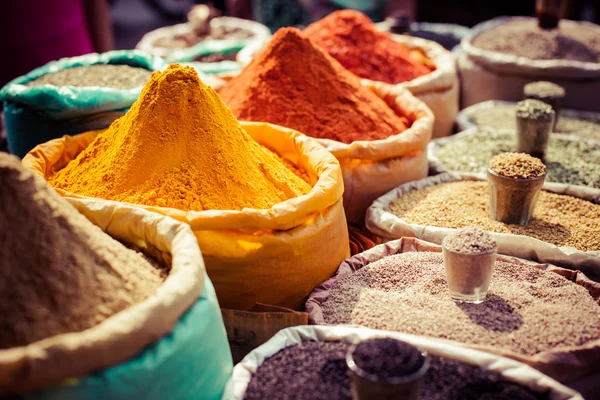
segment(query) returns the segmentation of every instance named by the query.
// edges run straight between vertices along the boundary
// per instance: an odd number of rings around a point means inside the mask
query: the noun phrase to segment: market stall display
[[[516,139],[514,131],[506,130],[490,130],[486,128],[472,128],[451,137],[437,139],[431,142],[428,148],[428,155],[431,169],[436,174],[448,171],[482,173],[486,171],[489,161],[497,154],[516,150]],[[600,143],[595,141],[582,139],[566,135],[552,134],[548,143],[548,150],[545,160],[547,171],[546,181],[574,185],[586,186],[600,190],[600,166],[597,162],[600,158]]]
[[[46,179],[61,193],[75,203],[84,202],[86,198],[95,197],[131,203],[191,224],[196,235],[222,308],[248,310],[257,303],[299,309],[312,289],[322,280],[331,275],[339,262],[349,254],[347,229],[341,200],[343,185],[340,168],[336,160],[313,140],[297,132],[262,123],[239,123],[212,89],[202,83],[191,68],[173,65],[163,72],[155,74],[129,112],[103,133],[91,132],[79,136],[63,138],[36,148],[25,158],[24,163]],[[288,159],[288,166],[280,159]]]
[[[136,51],[114,51],[101,54],[91,54],[52,62],[10,82],[0,90],[0,100],[3,101],[5,124],[9,150],[13,153],[21,157],[38,144],[63,135],[80,133],[89,130],[106,128],[132,105],[150,76],[150,72],[161,68],[165,65],[161,59]]]
[[[362,86],[359,79],[346,70],[295,28],[280,29],[265,49],[237,76],[218,92],[236,117],[242,120],[264,121],[292,128],[318,139],[341,163],[345,184],[344,204],[348,220],[362,222],[367,207],[375,198],[401,182],[424,177],[427,173],[424,150],[430,138],[433,118],[428,108],[404,89],[385,85]],[[305,60],[300,65],[298,59]]]
[[[116,399],[135,398],[159,399],[165,396],[179,400],[201,393],[203,398],[219,399],[232,367],[231,359],[214,291],[205,272],[201,254],[189,226],[140,209],[93,201],[84,216],[38,177],[22,166],[16,157],[0,153],[0,225],[12,228],[0,231],[3,247],[1,292],[5,300],[0,307],[4,317],[0,323],[0,395],[18,394],[27,399],[95,398],[99,396]],[[205,358],[211,358],[212,366],[202,365]],[[186,374],[173,372],[173,364]]]
[[[458,173],[446,173],[402,185],[379,198],[368,210],[366,224],[367,228],[383,238],[396,239],[406,236],[418,238],[440,244],[445,237],[456,229],[469,225],[477,225],[491,232],[498,243],[498,252],[544,263],[549,263],[583,271],[591,277],[600,277],[600,237],[598,233],[600,217],[599,192],[595,189],[561,184],[545,183],[531,223],[527,225],[509,225],[491,220],[488,214],[488,184],[481,175]]]
[[[459,113],[456,121],[459,132],[474,127],[480,127],[488,129],[516,129],[515,108],[517,103],[489,100],[466,108]],[[578,137],[600,140],[600,113],[585,112],[566,109],[562,109],[552,132],[572,135]]]
[[[467,107],[486,100],[517,101],[521,99],[523,86],[530,82],[544,80],[558,84],[566,90],[563,107],[589,111],[600,111],[600,106],[588,100],[597,92],[600,82],[600,28],[593,23],[562,20],[556,29],[544,29],[539,27],[537,18],[515,17],[500,17],[481,23],[473,28],[471,34],[462,40],[458,64],[461,76],[462,106]]]
[[[456,344],[512,358],[528,364],[556,379],[567,382],[594,374],[598,356],[600,286],[580,273],[544,264],[538,264],[498,254],[489,291],[484,301],[478,304],[453,301],[448,291],[441,246],[411,238],[405,238],[381,245],[349,259],[342,263],[336,275],[315,289],[307,303],[310,321],[317,324],[355,324],[388,331],[395,331],[449,340]]]
[[[513,398],[528,399],[564,399],[581,400],[581,396],[550,378],[521,363],[494,355],[470,349],[461,348],[447,342],[418,336],[346,326],[303,326],[283,330],[268,342],[248,355],[241,363],[237,364],[224,394],[224,399],[233,400],[268,398],[270,393],[279,393],[299,399],[352,399],[351,386],[346,360],[348,349],[355,343],[372,339],[399,340],[426,351],[430,360],[429,368],[424,377],[420,399],[474,398],[482,397],[493,399]]]
[[[404,87],[430,107],[436,118],[434,126],[433,137],[447,136],[453,132],[453,122],[458,111],[459,82],[453,55],[438,44],[428,40],[401,35],[392,35],[378,30],[376,26],[369,18],[357,11],[344,10],[332,13],[323,19],[308,26],[304,32],[310,38],[336,59],[346,68],[358,76],[372,81],[383,82]]]

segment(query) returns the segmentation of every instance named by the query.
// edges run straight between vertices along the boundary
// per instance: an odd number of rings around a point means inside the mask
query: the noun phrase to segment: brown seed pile
[[[460,228],[472,225],[478,226],[488,231],[529,236],[560,246],[570,246],[583,251],[600,251],[600,205],[570,196],[541,191],[531,222],[526,225],[508,225],[492,220],[488,213],[488,184],[484,181],[459,181],[428,186],[405,194],[391,203],[388,211],[411,224],[427,225],[448,228]]]
[[[473,46],[487,50],[504,53],[535,60],[565,60],[600,63],[600,34],[596,31],[583,26],[571,27],[565,27],[562,23],[557,29],[545,30],[538,27],[536,18],[525,21],[515,21],[503,24],[477,35],[473,40]]]
[[[238,51],[228,52],[229,53],[222,52],[198,56],[194,58],[194,61],[199,62],[210,63],[226,61],[235,61],[238,53]]]
[[[546,167],[539,159],[524,153],[503,153],[493,157],[490,161],[489,168],[496,173],[501,176],[517,179],[531,179],[541,177],[546,174]]]
[[[529,98],[531,97],[536,98],[561,98],[565,96],[565,89],[562,87],[551,82],[545,81],[538,81],[536,82],[532,82],[524,86],[524,95]]]
[[[494,238],[484,230],[476,226],[469,226],[459,229],[454,233],[445,237],[443,241],[443,245],[446,249],[457,253],[466,254],[479,254],[488,252],[496,248],[497,244]]]
[[[82,66],[70,68],[46,75],[26,83],[26,86],[34,87],[44,85],[64,86],[87,87],[105,87],[126,90],[144,86],[151,76],[151,71],[141,68],[124,65],[96,64],[97,65]]]
[[[516,116],[521,118],[542,121],[546,121],[551,120],[554,115],[554,111],[550,105],[541,101],[533,99],[527,99],[521,101],[517,103],[516,110]]]
[[[600,308],[585,289],[554,273],[503,261],[496,261],[492,282],[486,300],[480,304],[455,303],[451,300],[446,283],[442,254],[430,252],[410,252],[386,257],[368,265],[339,281],[331,290],[323,306],[324,317],[327,324],[357,324],[377,329],[396,331],[458,341],[471,344],[492,346],[525,355],[533,355],[544,351],[566,349],[600,339]]]
[[[138,253],[128,249],[107,235],[89,221],[42,180],[23,168],[16,157],[0,153],[0,242],[2,246],[0,261],[0,313],[0,349],[26,345],[45,338],[64,333],[81,331],[94,326],[120,311],[144,300],[153,294],[162,283],[161,272],[155,268]]]

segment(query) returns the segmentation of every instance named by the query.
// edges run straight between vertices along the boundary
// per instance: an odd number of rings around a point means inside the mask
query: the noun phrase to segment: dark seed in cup
[[[151,71],[141,68],[126,65],[94,64],[96,65],[83,66],[70,68],[46,75],[26,83],[26,86],[34,87],[44,85],[64,86],[87,87],[105,87],[126,90],[144,86],[151,76]]]
[[[299,345],[294,345],[283,349],[263,362],[252,376],[244,396],[244,400],[277,400],[281,399],[294,400],[352,400],[351,382],[345,362],[345,355],[350,345],[342,342],[305,342]],[[544,400],[549,399],[548,393],[538,393],[522,385],[506,380],[499,374],[480,367],[435,356],[429,356],[430,366],[425,375],[420,400],[462,400],[466,399],[497,400]]]
[[[352,355],[352,359],[359,368],[368,373],[380,379],[398,378],[407,376],[416,373],[424,364],[425,358],[417,348],[407,343],[391,338],[376,338],[362,341],[357,345]]]
[[[447,286],[442,254],[431,252],[410,252],[389,256],[372,263],[341,279],[329,290],[329,295],[322,307],[326,324],[356,324],[376,329],[387,330],[451,340],[473,345],[486,346],[523,355],[535,355],[545,351],[561,349],[568,350],[600,339],[600,308],[585,288],[555,273],[512,262],[497,260],[494,267],[494,275],[485,301],[480,304],[455,303],[451,298]]]

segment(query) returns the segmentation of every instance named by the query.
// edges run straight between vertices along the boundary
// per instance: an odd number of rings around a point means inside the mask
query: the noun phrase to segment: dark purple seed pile
[[[345,362],[345,355],[350,345],[340,342],[308,342],[288,347],[266,359],[253,375],[244,396],[244,400],[322,400],[352,400],[351,382]],[[429,356],[430,366],[424,378],[421,400],[549,400],[549,393],[537,393],[524,386],[504,380],[499,374],[471,365],[434,356]]]
[[[419,350],[415,347],[407,343],[390,338],[378,338],[360,342],[357,346],[353,353],[353,360],[358,367],[368,373],[383,379],[402,377],[415,373],[424,365],[424,358]]]

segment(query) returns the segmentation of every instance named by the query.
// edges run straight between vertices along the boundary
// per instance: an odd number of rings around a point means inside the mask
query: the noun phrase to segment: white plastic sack
[[[253,374],[265,359],[285,348],[307,340],[320,341],[342,341],[353,343],[362,339],[384,337],[390,337],[407,342],[427,351],[429,354],[455,360],[482,367],[501,374],[506,380],[512,381],[526,386],[533,390],[541,392],[548,390],[550,394],[549,398],[553,400],[584,400],[581,395],[545,375],[526,365],[513,360],[475,350],[463,348],[441,340],[437,340],[424,337],[392,332],[382,331],[350,326],[340,325],[336,326],[304,326],[289,328],[281,331],[266,343],[249,354],[238,364],[234,368],[232,376],[226,387],[222,400],[242,400]]]
[[[472,39],[482,32],[503,24],[514,21],[531,20],[525,17],[500,17],[476,25],[472,30],[470,35],[464,38],[461,43],[461,51],[458,61],[459,72],[461,76],[462,108],[488,100],[496,100],[519,101],[523,98],[522,90],[523,86],[531,81],[547,80],[563,86],[566,90],[566,97],[563,102],[564,107],[580,110],[595,111],[600,111],[600,102],[589,101],[596,97],[600,87],[600,63],[596,63],[562,60],[534,60],[482,49],[472,46]],[[600,32],[600,26],[590,23],[561,20],[561,26],[582,26]]]
[[[446,173],[401,185],[376,200],[367,211],[366,226],[369,230],[387,240],[398,239],[402,237],[414,237],[437,244],[441,244],[444,237],[456,231],[456,229],[411,224],[387,211],[390,204],[404,194],[416,189],[438,184],[463,180],[482,180],[486,178],[481,174],[453,173]],[[580,270],[590,277],[596,279],[600,277],[600,251],[592,251],[584,252],[571,247],[558,246],[528,236],[490,232],[498,244],[498,253],[517,257],[542,263],[548,263],[572,269]],[[556,193],[569,195],[600,204],[600,190],[585,187],[553,183],[545,183],[542,189]]]

